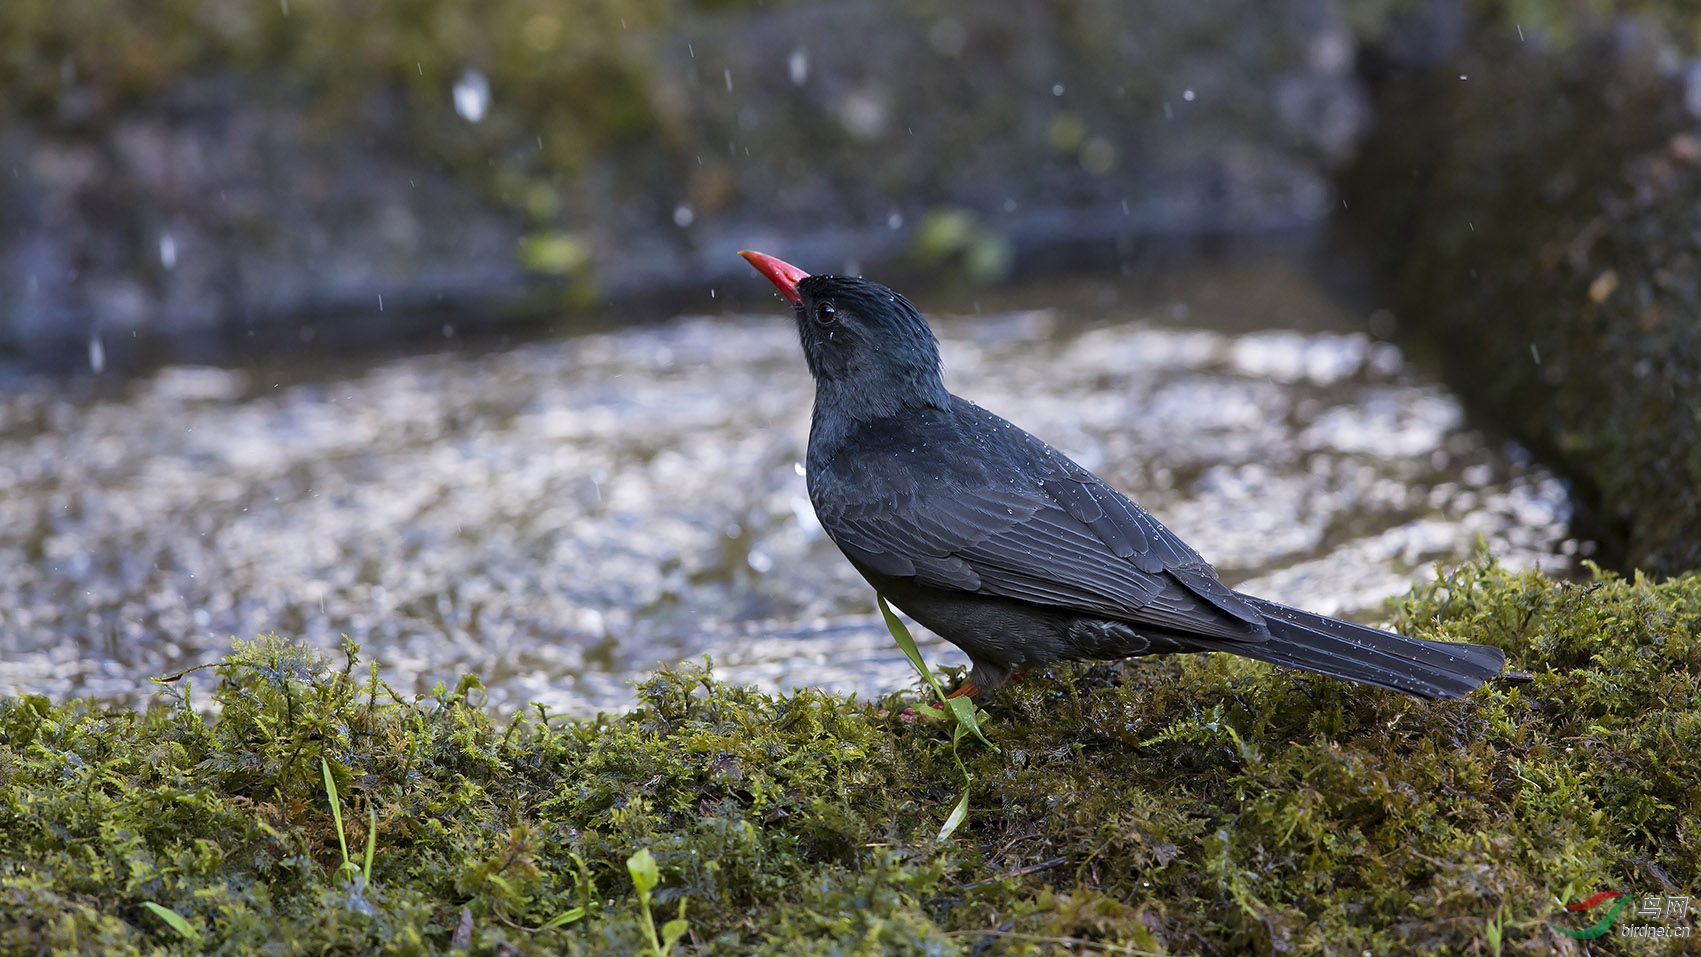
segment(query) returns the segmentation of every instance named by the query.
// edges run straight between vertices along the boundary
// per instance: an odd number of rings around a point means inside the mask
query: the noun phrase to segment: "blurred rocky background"
[[[159,356],[220,357],[255,349],[376,342],[438,329],[449,315],[464,327],[557,315],[561,305],[694,297],[742,269],[735,248],[774,244],[809,262],[950,261],[972,279],[997,279],[1083,244],[1101,265],[1154,238],[1288,229],[1321,220],[1333,205],[1329,176],[1351,157],[1370,120],[1352,21],[1328,0],[1162,4],[1078,3],[690,3],[679,0],[499,0],[495,3],[172,0],[112,4],[95,0],[11,0],[0,13],[0,172],[0,348],[41,368],[82,362],[97,340],[109,369]]]
[[[982,298],[1047,306],[1100,296],[1058,326],[1160,315],[1183,325],[1199,290],[1242,281],[1227,271],[1161,303],[1164,277],[1246,248],[1300,258],[1353,305],[1323,327],[1363,351],[1391,339],[1463,400],[1462,451],[1436,447],[1433,478],[1408,478],[1402,503],[1460,483],[1466,463],[1507,480],[1511,500],[1548,480],[1524,469],[1524,449],[1566,480],[1570,505],[1543,505],[1531,529],[1564,521],[1600,562],[1667,573],[1701,566],[1701,59],[1701,11],[1680,2],[1463,0],[1198,0],[1185,4],[1096,0],[751,3],[738,0],[7,0],[0,4],[0,386],[17,400],[0,407],[0,487],[33,490],[0,498],[0,545],[41,607],[30,612],[41,648],[73,624],[56,618],[85,588],[75,554],[123,564],[134,543],[55,549],[64,529],[158,531],[146,508],[115,524],[91,510],[111,489],[78,486],[83,466],[116,480],[165,460],[144,446],[190,419],[153,413],[152,396],[189,394],[193,403],[290,402],[322,392],[386,420],[386,392],[366,393],[361,369],[325,363],[619,328],[683,314],[772,307],[771,291],[732,253],[754,246],[820,271],[864,269],[957,312],[978,312]],[[1294,324],[1281,307],[1293,295],[1239,292],[1233,325],[1248,329]],[[549,377],[540,371],[524,392],[439,411],[476,424],[481,403],[535,412]],[[230,440],[196,436],[177,479],[208,495],[202,457],[232,455]],[[1303,397],[1259,439],[1306,433],[1320,405]],[[209,612],[212,629],[283,627],[272,604],[246,617]],[[317,496],[313,454],[269,469]],[[390,567],[336,556],[366,595]],[[89,641],[119,644],[118,617],[88,610]],[[121,411],[87,404],[163,367],[157,381],[131,390]],[[305,421],[282,417],[278,434],[240,447],[286,449]],[[226,501],[234,516],[279,497],[256,486]],[[325,602],[305,586],[289,599],[299,618]],[[211,512],[192,495],[177,513],[189,527]],[[446,449],[477,434],[452,430],[419,446]],[[699,340],[684,333],[655,348],[670,358]],[[179,581],[172,615],[193,613]],[[351,462],[373,452],[336,440]],[[1397,572],[1436,555],[1417,548]],[[296,361],[285,375],[252,369]]]

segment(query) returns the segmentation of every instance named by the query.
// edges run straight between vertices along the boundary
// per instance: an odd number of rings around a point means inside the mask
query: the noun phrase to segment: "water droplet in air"
[[[174,268],[177,260],[177,248],[174,238],[168,234],[160,236],[159,243],[159,253],[162,266],[168,270]]]
[[[477,69],[467,68],[453,86],[453,102],[456,113],[469,122],[478,123],[483,119],[490,105],[490,90],[488,79]]]
[[[694,221],[695,215],[693,209],[689,203],[680,203],[676,207],[673,213],[673,219],[676,225],[682,228],[688,228]]]
[[[802,86],[808,78],[809,66],[809,61],[807,52],[801,48],[796,48],[790,54],[787,61],[789,77],[792,83],[797,86]]]

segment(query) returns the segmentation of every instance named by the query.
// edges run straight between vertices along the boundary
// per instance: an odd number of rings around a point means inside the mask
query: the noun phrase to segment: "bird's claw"
[[[980,692],[979,690],[971,680],[966,680],[946,696],[947,700],[961,697],[972,697]]]

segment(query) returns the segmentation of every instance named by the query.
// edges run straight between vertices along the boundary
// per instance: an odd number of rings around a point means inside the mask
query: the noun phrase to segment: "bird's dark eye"
[[[822,301],[815,307],[815,321],[819,324],[824,326],[833,324],[836,320],[836,309],[830,301]]]

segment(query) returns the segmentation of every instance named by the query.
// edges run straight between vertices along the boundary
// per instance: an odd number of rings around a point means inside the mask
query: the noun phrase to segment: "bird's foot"
[[[956,689],[946,695],[947,699],[962,697],[972,697],[982,694],[981,690],[972,680],[966,678]],[[1026,669],[1013,671],[1009,676],[1006,683],[1013,683],[1029,677],[1032,672]]]
[[[965,696],[972,697],[980,691],[971,680],[966,680],[945,697],[951,699]]]

